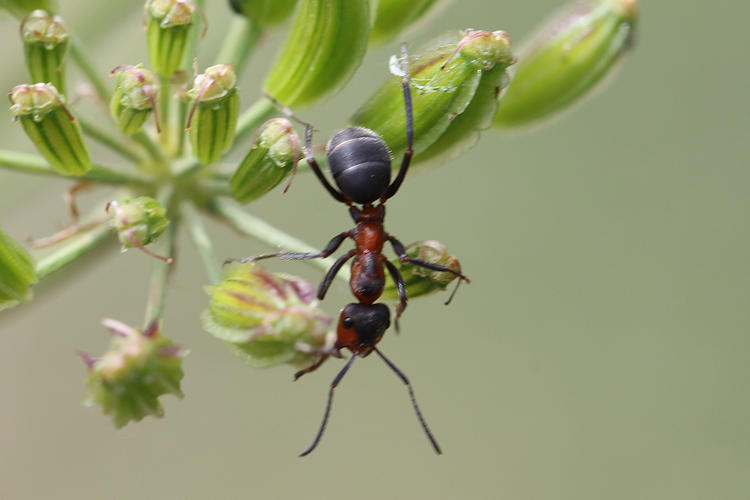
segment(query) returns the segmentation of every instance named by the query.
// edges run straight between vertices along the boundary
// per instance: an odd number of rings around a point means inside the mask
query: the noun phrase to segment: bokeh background
[[[743,35],[750,8],[742,2],[685,2],[644,2],[636,47],[611,85],[564,117],[536,131],[520,134],[486,133],[478,147],[441,168],[409,176],[401,193],[389,203],[388,230],[406,242],[436,237],[449,245],[472,280],[446,309],[440,296],[411,301],[399,336],[389,333],[380,346],[412,379],[422,407],[446,454],[436,457],[420,431],[403,385],[375,357],[359,361],[339,388],[327,434],[318,450],[305,460],[295,457],[315,436],[329,382],[341,365],[334,361],[294,384],[286,367],[263,371],[246,367],[223,344],[201,330],[197,316],[207,303],[204,269],[185,239],[164,318],[167,334],[193,351],[185,361],[184,400],[165,397],[166,419],[149,419],[117,431],[98,409],[81,407],[86,369],[73,353],[80,349],[99,354],[109,341],[98,319],[110,316],[136,325],[141,321],[152,261],[135,251],[122,254],[112,245],[39,287],[34,302],[1,314],[0,325],[0,499],[227,499],[452,498],[533,500],[746,499],[750,493],[750,267],[749,70]],[[146,60],[139,1],[62,1],[64,16],[90,45],[101,71]],[[308,175],[300,175],[288,195],[272,194],[252,205],[255,213],[316,246],[350,225],[347,213]],[[67,221],[60,196],[69,183],[0,171],[0,225],[15,237],[48,235]],[[417,42],[449,28],[505,29],[518,41],[560,4],[559,0],[517,1],[457,0],[425,27],[406,38]],[[392,45],[370,52],[350,86],[330,102],[302,113],[328,137],[385,77]],[[0,21],[3,68],[0,89],[25,81],[16,24],[5,15]],[[270,34],[242,80],[242,95],[251,102],[284,34]],[[209,228],[221,257],[258,254],[270,248],[213,223]],[[207,65],[218,46],[230,16],[224,1],[209,1],[210,27],[200,55]],[[9,119],[0,121],[0,147],[31,151],[31,145]],[[276,263],[271,267],[319,280],[321,272],[302,263]],[[332,314],[348,300],[346,286],[336,283],[324,304]],[[82,196],[84,206],[98,196]]]

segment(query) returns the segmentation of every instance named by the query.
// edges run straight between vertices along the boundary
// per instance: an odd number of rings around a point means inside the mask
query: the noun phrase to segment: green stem
[[[38,261],[35,269],[36,273],[40,280],[45,278],[84,255],[91,251],[113,236],[112,228],[107,224],[103,224],[87,232],[72,237],[68,240],[62,243],[50,254]]]
[[[132,136],[133,139],[145,148],[148,152],[152,159],[162,164],[165,160],[163,152],[159,146],[148,134],[143,131],[140,131]]]
[[[162,317],[166,299],[167,286],[174,262],[168,263],[160,260],[156,262],[151,279],[145,314],[144,327],[145,329],[154,319]],[[175,253],[178,225],[178,221],[173,220],[165,232],[164,238],[166,250],[165,256],[173,259]]]
[[[183,211],[186,221],[187,227],[196,248],[205,268],[210,284],[219,284],[221,277],[221,270],[215,256],[212,243],[198,214],[191,206],[186,205]]]
[[[61,177],[67,177],[62,174],[51,168],[47,162],[42,158],[32,154],[23,153],[12,151],[0,150],[0,168],[4,168],[37,175],[47,175]],[[113,170],[103,166],[95,164],[87,173],[79,177],[69,177],[72,180],[81,180],[110,185],[123,185],[150,186],[152,182],[142,177]]]
[[[108,86],[95,68],[89,57],[84,51],[83,46],[77,37],[72,37],[69,49],[70,54],[72,59],[86,76],[94,87],[98,95],[105,103],[109,103],[111,96],[111,92]]]
[[[126,158],[136,163],[140,163],[143,159],[134,149],[131,145],[125,143],[117,136],[111,133],[100,126],[84,118],[78,118],[77,120],[85,134]]]
[[[261,31],[257,25],[251,20],[244,16],[236,15],[233,19],[223,43],[215,60],[215,64],[233,64],[235,67],[235,73],[239,79],[254,49],[256,43],[259,38]]]
[[[206,207],[210,212],[220,217],[230,224],[239,231],[262,241],[270,245],[287,251],[305,253],[315,253],[320,252],[320,248],[316,248],[296,238],[269,224],[263,220],[248,213],[236,205],[226,200],[216,198],[210,206]],[[329,257],[324,259],[313,259],[305,261],[319,268],[327,271],[335,262],[335,258]],[[342,269],[337,276],[347,281],[349,280],[349,269]]]
[[[271,101],[265,98],[262,98],[254,103],[251,107],[246,110],[239,116],[235,134],[234,142],[230,151],[237,147],[242,139],[252,133],[265,121],[273,115],[275,108]]]

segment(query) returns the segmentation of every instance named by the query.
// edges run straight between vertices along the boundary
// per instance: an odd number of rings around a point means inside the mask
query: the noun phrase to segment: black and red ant
[[[407,306],[407,296],[403,279],[397,267],[382,254],[385,241],[390,242],[400,261],[432,270],[453,273],[461,280],[470,281],[459,271],[408,256],[403,244],[384,230],[385,202],[397,193],[407,173],[413,154],[413,115],[407,53],[405,44],[402,48],[402,85],[406,116],[407,147],[396,179],[391,183],[391,156],[388,146],[376,132],[362,127],[350,127],[336,133],[327,145],[326,154],[330,171],[339,190],[332,186],[321,171],[312,151],[312,126],[296,118],[289,109],[271,98],[286,114],[305,126],[305,159],[319,180],[334,199],[347,205],[356,227],[334,236],[320,253],[298,253],[282,252],[244,259],[245,262],[274,257],[291,260],[325,258],[335,252],[346,238],[354,239],[355,247],[335,261],[319,285],[317,297],[322,300],[336,275],[347,261],[353,258],[350,282],[351,291],[359,302],[346,305],[341,311],[337,329],[337,340],[331,352],[323,353],[318,361],[295,374],[295,379],[320,367],[330,356],[341,357],[340,350],[345,347],[352,352],[352,356],[331,383],[324,417],[314,441],[300,456],[306,456],[316,448],[324,432],[330,412],[334,390],[358,356],[366,357],[374,350],[407,386],[416,415],[436,453],[441,454],[441,449],[422,416],[409,380],[376,346],[390,325],[390,311],[385,304],[375,303],[384,291],[386,268],[397,287],[399,298],[395,321],[398,328],[398,318]]]

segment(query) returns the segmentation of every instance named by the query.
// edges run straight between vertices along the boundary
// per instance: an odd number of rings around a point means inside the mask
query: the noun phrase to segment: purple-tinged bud
[[[445,271],[435,271],[408,263],[403,263],[397,258],[392,261],[399,269],[404,280],[407,295],[410,299],[430,294],[444,289],[457,278],[456,274]],[[433,240],[426,240],[413,243],[406,247],[408,256],[430,263],[445,266],[459,273],[461,272],[461,267],[457,258],[447,252],[446,246],[441,242]],[[394,283],[389,277],[382,297],[387,300],[398,300],[398,292]]]
[[[110,223],[116,230],[124,251],[130,248],[137,248],[152,256],[171,263],[172,259],[159,256],[144,247],[157,240],[169,225],[169,221],[166,217],[166,209],[157,201],[145,195],[137,198],[127,199],[121,202],[115,201],[110,202],[106,208],[107,213],[111,216]]]
[[[134,66],[125,65],[114,68],[110,74],[117,77],[117,83],[110,102],[110,111],[120,130],[127,135],[132,135],[140,131],[148,118],[154,111],[157,131],[160,131],[156,101],[159,97],[159,91],[158,86],[154,84],[154,77],[152,73],[140,65]]]
[[[24,46],[26,64],[33,83],[52,83],[61,94],[66,95],[65,74],[65,58],[68,46],[70,34],[61,17],[51,15],[43,10],[34,10],[23,19],[21,26],[21,34]]]

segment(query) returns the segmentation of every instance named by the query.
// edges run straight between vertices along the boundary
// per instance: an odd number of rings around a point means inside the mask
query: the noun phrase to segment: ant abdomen
[[[381,197],[387,190],[390,183],[391,169],[391,154],[389,148],[381,137],[373,131],[362,127],[351,127],[340,131],[328,142],[327,153],[329,168],[335,182],[345,196],[355,203],[365,204],[373,202]]]

